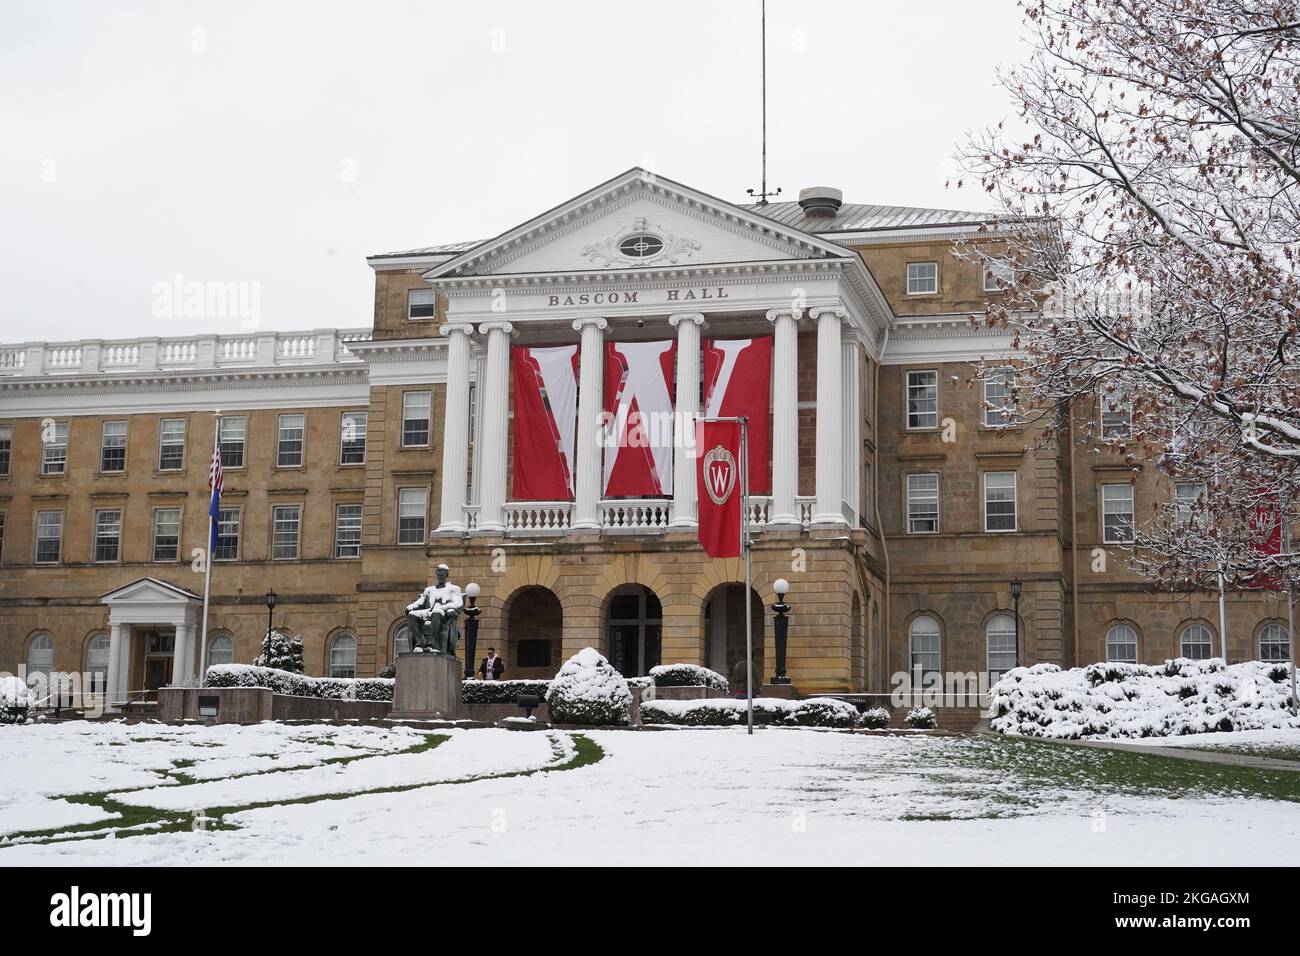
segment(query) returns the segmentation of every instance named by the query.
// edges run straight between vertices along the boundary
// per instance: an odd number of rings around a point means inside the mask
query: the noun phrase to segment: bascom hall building
[[[268,626],[267,590],[275,590],[274,627],[303,637],[309,674],[374,676],[408,643],[403,611],[445,562],[456,585],[481,585],[479,651],[495,645],[512,677],[550,677],[568,656],[593,645],[629,677],[671,661],[708,665],[744,688],[745,600],[752,602],[756,684],[772,678],[774,581],[790,580],[789,674],[798,693],[888,693],[896,672],[1001,672],[1019,664],[1218,656],[1218,595],[1157,592],[1128,567],[1124,547],[1135,521],[1179,490],[1152,465],[1098,442],[1044,442],[1034,428],[1005,427],[1005,378],[974,379],[974,363],[1013,360],[1009,333],[978,321],[1000,292],[999,269],[953,253],[961,241],[999,242],[984,213],[845,203],[836,189],[804,189],[799,202],[736,205],[636,167],[489,240],[373,255],[374,320],[352,328],[0,345],[0,670],[95,673],[114,703],[197,677],[199,663],[252,662]],[[742,559],[710,560],[697,543],[695,465],[682,424],[735,404],[749,401],[753,590],[746,595]],[[1229,659],[1289,657],[1285,599],[1267,592],[1228,599]],[[224,481],[213,561],[208,647],[199,648],[209,492],[206,486],[219,409]],[[1107,411],[1106,434],[1126,434],[1126,409]],[[1097,405],[1069,409],[1080,436]]]

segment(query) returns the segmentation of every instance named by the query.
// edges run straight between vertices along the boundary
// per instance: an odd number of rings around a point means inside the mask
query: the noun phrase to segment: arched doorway
[[[505,627],[502,644],[496,644],[480,635],[476,652],[479,659],[472,662],[475,673],[489,646],[495,647],[497,654],[504,659],[506,679],[551,679],[558,669],[563,627],[563,611],[558,597],[545,586],[529,586],[516,591],[508,600],[504,615]]]
[[[627,585],[613,591],[606,602],[606,641],[607,655],[612,665],[625,677],[647,676],[651,668],[661,663],[662,610],[660,600],[654,592],[642,585]]]
[[[744,583],[732,583],[719,586],[711,592],[704,605],[705,662],[707,667],[727,677],[733,692],[743,693],[746,685],[745,665],[746,653]],[[764,652],[766,622],[764,605],[757,592],[750,588],[752,625],[752,677],[755,690],[772,675],[766,675]]]

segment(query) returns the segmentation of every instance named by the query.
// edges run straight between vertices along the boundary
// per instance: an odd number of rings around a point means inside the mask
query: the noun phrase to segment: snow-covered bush
[[[656,686],[653,677],[646,677],[633,677],[625,678],[629,690],[641,689],[643,691]]]
[[[649,673],[656,687],[702,686],[725,692],[729,691],[729,683],[725,676],[715,671],[698,665],[681,663],[654,666]]]
[[[551,721],[557,723],[596,725],[624,725],[628,724],[632,696],[623,677],[593,648],[587,646],[563,665],[550,685],[546,698]]]
[[[269,649],[265,635],[261,645],[262,651],[254,661],[253,666],[269,668],[300,674],[305,672],[303,653],[303,639],[297,635],[288,635],[278,631],[270,631]]]
[[[319,678],[277,669],[250,665],[229,664],[209,666],[204,678],[204,687],[267,687],[274,693],[295,696],[343,700],[388,701],[393,699],[394,680],[382,678]]]
[[[1269,729],[1300,726],[1300,720],[1289,714],[1289,665],[1256,661],[1227,665],[1220,659],[1197,661],[1178,659],[1160,665],[1098,664],[1065,670],[1048,663],[1008,671],[990,691],[991,729],[1007,734],[1070,739],[1170,736],[1219,731]]]
[[[865,728],[870,729],[884,729],[888,727],[890,720],[890,713],[886,708],[880,707],[875,707],[867,710],[862,713],[860,719],[860,725]]]
[[[0,723],[12,723],[17,724],[26,722],[29,717],[33,696],[27,684],[15,675],[0,676]]]
[[[832,698],[813,698],[801,701],[771,698],[756,698],[753,702],[755,723],[779,726],[855,727],[860,717],[855,706],[844,701]],[[718,726],[741,725],[746,722],[747,703],[742,699],[717,698],[685,701],[652,701],[641,704],[642,723],[687,726]]]
[[[933,729],[937,727],[937,720],[933,711],[927,707],[915,707],[910,709],[905,719],[906,724],[913,729]]]
[[[522,694],[533,694],[544,700],[549,687],[550,682],[543,680],[514,679],[494,681],[467,680],[462,683],[464,703],[501,704],[516,704],[518,696]]]

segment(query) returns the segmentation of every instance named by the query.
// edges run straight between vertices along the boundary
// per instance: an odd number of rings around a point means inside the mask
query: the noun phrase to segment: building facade
[[[197,674],[201,662],[252,661],[268,625],[267,589],[276,591],[273,626],[304,636],[309,673],[367,677],[389,665],[405,640],[403,611],[441,562],[482,588],[480,646],[496,646],[513,677],[547,676],[581,647],[596,646],[629,676],[675,660],[708,665],[743,685],[745,600],[753,610],[756,682],[770,680],[776,657],[769,611],[776,578],[790,580],[789,674],[799,692],[888,693],[898,672],[1000,672],[1014,665],[1219,655],[1218,595],[1154,592],[1128,566],[1123,545],[1133,523],[1178,490],[1150,464],[1083,441],[1052,443],[1037,429],[1004,428],[999,381],[974,379],[975,362],[1013,360],[1009,335],[977,321],[999,291],[997,269],[953,253],[962,240],[997,242],[979,213],[847,204],[832,190],[808,190],[799,202],[736,206],[636,168],[492,239],[374,256],[375,310],[370,328],[0,345],[0,670],[93,672],[117,701]],[[671,491],[646,497],[606,494],[608,457],[601,421],[605,344],[670,343],[674,420],[701,413],[701,340],[771,336],[770,493],[751,498],[753,590],[746,596],[742,561],[709,559],[696,543],[694,458],[674,448]],[[514,499],[517,398],[511,373],[511,349],[575,346],[576,411],[570,448],[571,495],[547,501]],[[1229,658],[1287,658],[1290,639],[1280,594],[1231,596],[1226,610]],[[207,472],[220,410],[225,481],[213,566],[208,646],[198,646],[208,526]],[[1102,427],[1121,436],[1127,422],[1124,409],[1108,409]],[[1095,408],[1071,409],[1080,427]]]

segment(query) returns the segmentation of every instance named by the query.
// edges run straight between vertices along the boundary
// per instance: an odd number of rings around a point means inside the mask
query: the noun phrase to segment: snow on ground
[[[1300,750],[1300,728],[1279,728],[1247,731],[1203,733],[1164,738],[1137,738],[1121,741],[1126,744],[1150,747],[1168,747],[1202,749],[1280,749]]]
[[[572,754],[572,734],[453,729],[448,742],[423,753],[370,757],[347,764],[193,784],[178,782],[131,794],[132,802],[188,808],[205,799],[242,805],[344,789],[423,781],[427,787],[241,810],[225,816],[238,830],[182,831],[108,840],[75,839],[0,848],[0,865],[67,864],[478,864],[487,865],[761,863],[899,865],[1100,864],[1258,864],[1283,862],[1300,834],[1300,803],[1252,797],[1189,793],[1184,787],[1119,789],[1059,770],[1115,758],[1110,752],[1030,741],[972,737],[864,736],[801,730],[688,729],[671,732],[592,731],[587,735],[606,751],[603,759],[581,768],[505,776],[566,758],[552,755],[552,738]],[[199,754],[203,739],[221,738],[223,748],[208,748],[213,760],[226,760],[225,747],[256,754],[337,734],[342,745],[393,751],[395,735],[407,746],[421,735],[408,729],[309,727],[179,728],[102,725],[9,728],[0,733],[0,765],[19,768],[45,794],[91,790],[69,768],[108,760],[122,763],[95,769],[114,785],[175,751]],[[144,735],[141,744],[104,748],[127,731]],[[56,779],[47,779],[45,758],[53,756]],[[442,784],[487,772],[497,777]],[[144,756],[122,754],[138,746]]]

